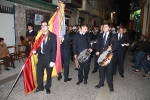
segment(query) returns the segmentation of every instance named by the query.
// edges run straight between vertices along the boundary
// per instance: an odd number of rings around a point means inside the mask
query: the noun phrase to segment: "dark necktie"
[[[121,39],[121,35],[120,33],[119,40]]]
[[[43,55],[45,52],[46,40],[45,42],[46,37],[43,41]],[[43,34],[43,39],[45,36],[45,34]]]
[[[103,42],[105,47],[106,41],[106,33],[104,33]]]

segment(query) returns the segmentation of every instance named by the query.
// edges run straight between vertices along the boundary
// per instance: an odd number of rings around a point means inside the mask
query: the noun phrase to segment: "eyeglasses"
[[[45,27],[49,25],[41,25],[41,27]]]

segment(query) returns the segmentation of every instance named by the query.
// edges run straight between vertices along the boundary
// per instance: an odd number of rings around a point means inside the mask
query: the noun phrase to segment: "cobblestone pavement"
[[[125,78],[121,78],[118,73],[114,76],[114,88],[115,92],[110,94],[109,91],[104,91],[106,87],[107,88],[108,88],[107,84],[101,89],[95,89],[95,85],[99,82],[98,75],[99,77],[98,72],[94,74],[91,73],[91,72],[93,68],[93,60],[91,63],[91,71],[90,69],[88,84],[83,84],[83,83],[78,86],[76,85],[77,79],[77,71],[74,70],[75,66],[73,62],[71,60],[70,65],[70,76],[72,79],[72,81],[68,82],[63,82],[63,79],[59,81],[58,82],[57,78],[53,78],[52,81],[51,94],[46,94],[46,92],[44,91],[36,93],[33,93],[29,95],[25,96],[24,93],[23,79],[21,76],[9,97],[8,100],[146,100],[150,100],[150,79],[148,78],[143,78],[142,75],[144,73],[143,69],[139,74],[136,74],[132,72],[133,68],[130,67],[133,65],[133,64],[129,62],[129,58],[130,60],[132,58],[129,52],[128,51],[125,61]],[[17,69],[12,69],[11,67],[11,71],[7,71],[3,70],[3,72],[0,76],[0,82],[1,82],[9,77],[13,75],[16,75],[21,70],[21,66],[23,63],[16,62],[15,61]],[[14,81],[14,80],[8,81],[10,80],[7,80],[8,82],[4,84],[0,85],[0,100],[3,100],[10,89]],[[108,97],[110,96],[110,98],[108,99],[105,98]]]

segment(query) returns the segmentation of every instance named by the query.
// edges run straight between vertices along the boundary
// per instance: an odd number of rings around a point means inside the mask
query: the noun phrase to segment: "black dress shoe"
[[[124,78],[124,75],[121,75],[122,78]]]
[[[38,91],[43,91],[44,89],[41,90],[37,88],[34,92],[35,93],[40,92]]]
[[[64,82],[71,81],[72,79],[73,78],[68,78],[68,80],[64,80]]]
[[[104,87],[104,85],[99,84],[95,86],[97,88]]]
[[[57,78],[59,82],[62,78],[62,75],[60,73]]]
[[[76,70],[78,70],[78,68],[73,69]]]
[[[13,68],[17,68],[13,65],[11,67]]]
[[[91,72],[94,73],[98,71],[94,70]]]
[[[46,89],[46,93],[49,94],[50,94],[50,89]]]
[[[110,88],[110,92],[114,92],[114,89],[112,88]]]
[[[10,69],[7,67],[3,69],[5,69],[5,70],[9,71]]]
[[[84,80],[84,84],[87,84],[87,80]]]
[[[80,85],[83,81],[79,81],[75,84],[77,85]]]

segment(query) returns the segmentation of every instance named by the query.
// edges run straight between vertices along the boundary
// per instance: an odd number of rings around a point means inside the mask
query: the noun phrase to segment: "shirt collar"
[[[34,30],[30,30],[29,33],[30,33]]]
[[[84,33],[78,32],[82,35],[86,34]]]
[[[106,32],[103,33],[107,35],[109,34],[109,32],[104,33]]]

